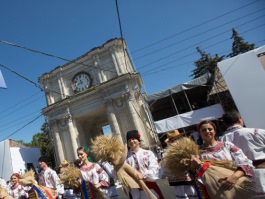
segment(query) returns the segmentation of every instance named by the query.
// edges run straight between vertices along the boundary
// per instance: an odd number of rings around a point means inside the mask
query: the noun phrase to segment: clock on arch
[[[72,88],[74,92],[80,92],[85,90],[92,86],[92,80],[89,74],[85,72],[80,72],[78,73],[73,77],[72,82]]]

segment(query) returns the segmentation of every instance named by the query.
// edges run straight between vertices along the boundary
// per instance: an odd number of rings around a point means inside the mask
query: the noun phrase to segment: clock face
[[[80,92],[85,90],[89,88],[90,87],[92,82],[89,74],[84,72],[81,72],[74,76],[74,77],[72,81],[72,89],[76,92]]]

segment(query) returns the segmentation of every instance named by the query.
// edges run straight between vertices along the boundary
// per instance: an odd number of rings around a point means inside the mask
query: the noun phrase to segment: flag
[[[0,69],[0,88],[7,88],[2,74]]]

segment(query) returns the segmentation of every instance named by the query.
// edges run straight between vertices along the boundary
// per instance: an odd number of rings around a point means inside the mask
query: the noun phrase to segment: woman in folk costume
[[[40,185],[38,185],[36,180],[35,179],[35,174],[33,170],[32,169],[22,175],[19,179],[20,184],[24,186],[29,186],[32,188],[28,191],[29,199],[39,199],[37,198],[44,199],[55,199],[54,190],[54,189]]]
[[[10,195],[15,199],[23,199],[28,198],[28,195],[24,188],[19,182],[19,179],[22,177],[17,173],[15,173],[11,175],[11,184],[12,184],[8,191],[9,195]]]
[[[80,181],[82,188],[82,195],[84,199],[88,199],[90,195],[94,198],[99,198],[93,193],[97,190],[101,190],[100,191],[104,196],[104,198],[109,198],[108,195],[108,190],[110,185],[109,182],[109,177],[108,175],[100,165],[96,163],[94,163],[88,160],[89,156],[88,155],[89,151],[87,147],[86,146],[82,146],[77,149],[77,154],[82,163],[81,167],[79,168],[81,173],[81,177]]]
[[[192,139],[185,137],[183,137],[170,144],[167,148],[167,154],[164,159],[166,165],[166,169],[171,172],[175,175],[181,175],[188,171],[192,171],[195,178],[195,185],[198,194],[198,198],[213,199],[249,199],[253,196],[254,188],[252,182],[248,177],[244,176],[240,177],[232,186],[227,187],[227,179],[235,173],[237,169],[233,165],[233,161],[221,160],[207,160],[199,159],[199,149],[196,143]]]
[[[159,172],[159,177],[163,179],[167,177],[170,186],[173,186],[175,190],[175,195],[177,199],[197,199],[198,197],[197,192],[194,186],[194,181],[193,177],[189,171],[185,171],[182,175],[173,175],[169,172],[166,172],[166,166],[162,161],[162,165]],[[164,141],[168,146],[176,140],[182,137],[178,130],[173,130],[166,133],[167,137],[168,138]],[[165,157],[166,155],[168,153],[165,153]]]
[[[115,184],[115,180],[117,180],[117,176],[115,170],[114,171],[114,166],[108,162],[103,162],[100,164],[101,166],[106,172],[109,176],[110,180],[110,187],[108,191],[108,195],[110,199],[118,199],[118,192]]]
[[[234,161],[237,168],[233,174],[223,179],[223,188],[227,191],[233,187],[240,177],[244,176],[253,177],[253,168],[252,161],[248,159],[241,149],[240,149],[232,143],[227,141],[225,142],[219,142],[215,139],[216,131],[216,126],[213,122],[209,121],[202,121],[198,126],[199,134],[204,142],[200,147],[200,155],[201,159],[214,160],[223,160]]]
[[[8,194],[7,185],[5,181],[5,180],[0,178],[0,198],[3,199],[13,199],[13,197]]]
[[[67,171],[62,175],[61,176],[60,183],[61,183],[66,187],[71,187],[71,190],[72,188],[74,194],[79,194],[81,191],[81,198],[87,199],[103,199],[104,197],[103,193],[98,189],[96,189],[94,185],[88,181],[85,181],[82,177],[80,170],[82,163],[80,159],[78,159],[74,161],[74,165],[70,165],[67,167]],[[71,198],[76,197],[70,193],[72,192],[70,190],[69,193],[65,193],[64,196],[64,198]]]

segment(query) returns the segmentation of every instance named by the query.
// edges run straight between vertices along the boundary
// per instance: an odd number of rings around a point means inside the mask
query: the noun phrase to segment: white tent
[[[36,168],[38,167],[38,160],[41,155],[39,148],[30,148],[10,147],[9,144],[9,140],[5,140],[5,141],[0,142],[0,161],[2,164],[0,168],[0,177],[8,181],[13,173],[18,173],[22,174],[23,173],[31,167]]]

